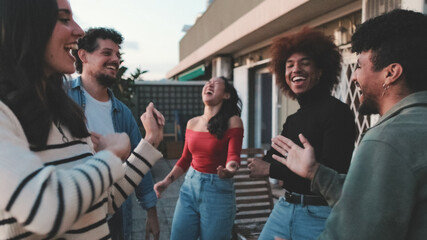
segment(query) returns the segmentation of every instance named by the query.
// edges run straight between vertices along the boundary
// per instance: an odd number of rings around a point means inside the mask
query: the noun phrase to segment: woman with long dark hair
[[[139,145],[129,157],[130,146],[129,139],[126,134],[115,134],[98,138],[96,133],[91,137],[86,128],[84,114],[76,104],[68,97],[63,89],[63,75],[73,73],[75,59],[70,52],[77,47],[77,41],[85,33],[74,20],[69,2],[65,0],[0,0],[0,193],[0,239],[46,239],[50,238],[71,239],[110,239],[107,223],[107,215],[114,212],[134,189],[151,166],[162,156],[152,145],[157,145],[162,138],[162,127],[164,119],[151,104],[141,118],[147,131],[146,140],[142,140]],[[153,114],[159,119],[157,122]]]
[[[240,157],[243,135],[243,125],[240,118],[241,108],[241,102],[234,87],[223,77],[216,77],[209,80],[205,85],[202,91],[202,97],[205,105],[203,114],[188,121],[187,125],[186,136],[183,154],[169,174],[161,181],[155,184],[154,188],[158,196],[175,180],[188,170],[183,184],[181,188],[179,198],[175,210],[172,226],[171,239],[179,239],[194,240],[199,238],[205,240],[231,239],[231,234],[236,210],[235,205],[235,195],[233,177],[240,163]]]

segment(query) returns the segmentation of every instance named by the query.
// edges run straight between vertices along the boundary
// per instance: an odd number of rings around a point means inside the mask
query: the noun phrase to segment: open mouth
[[[205,92],[205,94],[209,95],[213,95],[214,94],[213,90],[209,89],[208,88]]]
[[[67,52],[68,50],[71,55],[71,51],[74,50],[78,50],[78,44],[76,43],[69,43],[71,44],[66,44],[64,47],[64,48]]]
[[[295,82],[301,82],[305,80],[306,80],[306,78],[301,76],[297,76],[291,79],[293,80],[290,81]]]
[[[115,66],[109,65],[105,67],[107,68],[107,69],[115,71],[117,70],[117,67]]]

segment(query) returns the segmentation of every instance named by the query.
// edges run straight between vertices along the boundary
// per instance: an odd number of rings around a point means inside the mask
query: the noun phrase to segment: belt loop
[[[210,174],[210,180],[211,184],[214,184],[215,176],[214,174]]]
[[[189,170],[190,176],[189,175],[190,179],[192,179],[196,172],[195,171],[191,166],[190,168],[190,172]]]
[[[301,205],[304,207],[305,206],[304,201],[304,197],[305,197],[302,193],[300,196],[301,201]]]

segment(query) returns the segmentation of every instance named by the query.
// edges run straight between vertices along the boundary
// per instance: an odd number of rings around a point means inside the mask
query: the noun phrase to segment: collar
[[[319,99],[325,98],[325,97],[329,96],[329,93],[322,88],[318,85],[317,85],[307,92],[301,94],[296,98],[301,108],[309,106],[319,101]]]
[[[78,89],[83,95],[82,88],[83,88],[81,76],[78,76],[78,77],[71,81],[71,89]],[[115,111],[120,111],[119,107],[118,109],[118,104],[113,92],[110,88],[107,88],[107,91],[109,96],[112,103],[112,110]]]
[[[82,83],[81,76],[78,76],[78,77],[72,80],[70,85],[72,89],[76,89],[76,88],[80,89],[82,87]]]
[[[409,95],[404,98],[396,104],[388,111],[382,116],[380,117],[378,121],[372,128],[382,124],[384,122],[393,117],[397,115],[403,110],[412,107],[419,106],[423,106],[427,107],[427,91],[419,91],[421,92],[416,92]]]

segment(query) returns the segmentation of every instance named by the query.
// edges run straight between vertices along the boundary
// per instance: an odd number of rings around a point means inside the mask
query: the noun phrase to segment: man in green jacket
[[[359,54],[357,67],[351,79],[361,91],[359,114],[380,114],[380,118],[376,124],[366,132],[354,154],[347,176],[338,174],[334,171],[316,162],[313,149],[306,138],[300,134],[304,149],[280,135],[273,139],[273,147],[287,158],[272,156],[301,176],[312,180],[311,187],[321,193],[333,208],[320,239],[406,239],[426,239],[427,233],[427,15],[406,10],[396,10],[370,20],[361,25],[352,37],[352,49]]]

